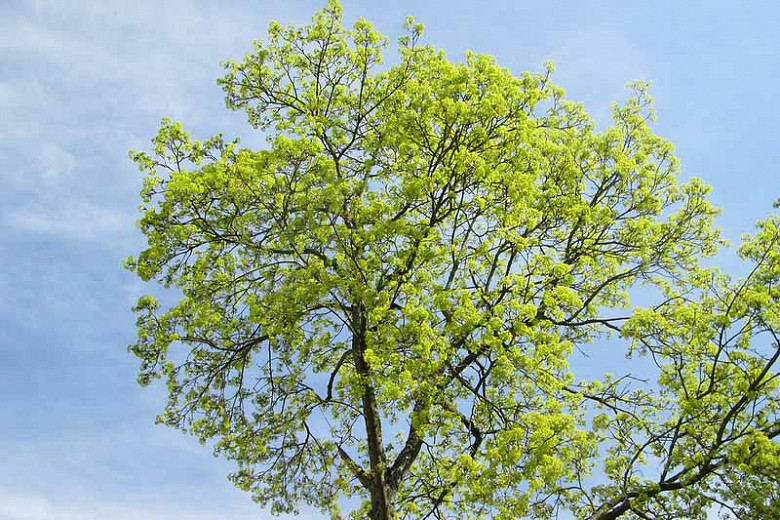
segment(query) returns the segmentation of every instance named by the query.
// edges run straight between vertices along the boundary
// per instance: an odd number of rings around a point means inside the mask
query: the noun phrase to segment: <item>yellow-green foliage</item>
[[[226,62],[223,86],[229,108],[245,111],[251,125],[268,133],[268,148],[252,151],[220,137],[194,141],[179,124],[165,119],[149,153],[131,153],[145,175],[140,225],[149,245],[126,264],[142,278],[179,289],[182,298],[168,309],[147,295],[137,302],[139,340],[130,350],[141,359],[140,383],[165,378],[170,400],[159,421],[189,431],[238,464],[234,482],[277,512],[290,511],[304,501],[338,516],[339,498],[358,496],[365,501],[354,517],[393,518],[492,518],[549,517],[561,506],[584,518],[700,516],[715,498],[741,511],[766,511],[777,498],[778,444],[777,334],[780,329],[780,220],[770,217],[739,252],[755,269],[738,282],[697,264],[720,245],[705,184],[696,179],[681,183],[672,144],[651,132],[652,106],[645,83],[632,85],[634,96],[613,110],[613,125],[599,133],[586,113],[549,79],[553,68],[517,76],[486,55],[469,53],[460,62],[421,42],[422,27],[409,18],[394,63],[383,63],[389,43],[364,19],[345,29],[340,5],[332,0],[305,28],[274,25],[242,62]],[[658,379],[647,386],[614,376],[578,382],[569,364],[571,353],[608,333],[626,339],[632,352],[658,365]],[[628,291],[641,283],[659,300],[648,308],[632,308]],[[610,359],[594,360],[609,370]]]

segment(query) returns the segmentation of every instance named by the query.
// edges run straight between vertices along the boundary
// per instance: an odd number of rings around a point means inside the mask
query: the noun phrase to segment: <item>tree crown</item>
[[[159,421],[189,431],[238,464],[233,481],[276,512],[292,511],[303,500],[338,516],[339,499],[356,496],[365,502],[352,513],[373,518],[506,518],[550,516],[562,506],[591,519],[685,513],[719,502],[737,511],[769,507],[778,472],[777,361],[780,220],[771,216],[739,251],[755,268],[740,281],[698,264],[721,244],[705,184],[696,178],[681,183],[672,145],[652,132],[653,104],[645,83],[633,83],[633,97],[612,109],[613,125],[599,132],[581,106],[568,100],[550,78],[552,68],[516,76],[489,56],[470,52],[458,63],[421,41],[423,27],[409,17],[394,65],[382,63],[389,43],[364,19],[345,29],[340,5],[333,0],[304,27],[270,26],[267,37],[239,62],[226,62],[222,84],[229,109],[244,110],[251,126],[268,133],[268,148],[251,151],[217,136],[202,142],[191,138],[180,124],[164,119],[150,153],[130,152],[145,175],[140,225],[149,245],[126,264],[141,277],[180,290],[181,299],[165,310],[149,295],[138,301],[138,340],[130,350],[141,359],[140,383],[166,378],[169,400]],[[582,381],[570,365],[572,350],[611,336],[627,340],[632,352],[658,364],[657,380],[648,385],[624,376]],[[632,306],[629,292],[640,285],[657,300],[648,307]]]

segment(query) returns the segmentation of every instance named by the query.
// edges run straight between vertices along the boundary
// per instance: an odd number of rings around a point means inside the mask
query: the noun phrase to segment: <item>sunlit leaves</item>
[[[420,42],[423,28],[410,18],[397,46],[398,57],[387,61],[389,42],[364,19],[344,28],[341,6],[333,0],[304,27],[273,25],[242,61],[226,61],[222,84],[228,107],[245,111],[249,124],[266,132],[269,146],[255,151],[221,139],[194,140],[179,123],[164,120],[149,152],[130,153],[144,175],[140,225],[148,245],[125,265],[142,277],[175,289],[179,300],[167,307],[146,296],[137,303],[139,341],[130,350],[141,359],[140,383],[165,378],[170,399],[159,421],[190,432],[239,465],[233,481],[276,512],[292,511],[303,501],[336,515],[342,497],[363,499],[353,517],[541,518],[564,506],[585,517],[630,503],[636,511],[679,510],[712,494],[757,508],[755,496],[738,494],[719,472],[727,460],[765,491],[773,481],[754,465],[776,466],[777,411],[775,361],[780,269],[777,220],[770,217],[740,251],[756,268],[740,282],[698,265],[720,245],[706,184],[696,179],[681,183],[672,145],[652,132],[653,110],[646,83],[632,85],[634,96],[613,108],[613,124],[603,131],[551,81],[551,64],[540,73],[514,74],[488,56],[470,52],[459,62]],[[626,375],[579,383],[570,363],[571,353],[611,334],[631,343],[630,352],[657,364],[657,381],[642,386]],[[658,298],[657,304],[632,309],[631,291],[640,285]],[[593,471],[600,472],[601,486],[586,483]]]

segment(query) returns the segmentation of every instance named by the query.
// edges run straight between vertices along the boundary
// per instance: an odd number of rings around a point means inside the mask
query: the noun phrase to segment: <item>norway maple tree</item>
[[[363,19],[345,29],[340,5],[333,0],[304,27],[270,26],[268,37],[240,62],[226,62],[222,84],[229,108],[245,111],[251,126],[267,133],[268,147],[252,151],[220,137],[195,141],[178,124],[165,119],[149,153],[130,153],[145,175],[140,225],[149,245],[126,264],[140,277],[177,289],[178,302],[165,309],[150,295],[138,301],[138,340],[130,349],[141,360],[140,383],[165,378],[170,399],[159,421],[190,432],[238,464],[232,481],[274,512],[292,511],[303,502],[341,518],[340,506],[353,518],[546,518],[568,509],[579,518],[704,518],[713,505],[732,516],[777,514],[780,467],[777,360],[780,355],[780,218],[769,217],[738,251],[750,267],[748,276],[736,280],[698,262],[721,244],[705,184],[695,178],[682,183],[672,144],[651,132],[652,106],[644,84],[633,85],[635,96],[613,110],[613,124],[603,131],[550,80],[550,70],[516,76],[487,55],[467,53],[463,61],[450,61],[442,52],[421,43],[422,27],[409,18],[394,64],[382,64],[389,43]],[[571,354],[612,336],[615,354],[590,362],[618,375],[626,351],[656,376],[641,380],[625,374],[592,379],[579,378]],[[635,306],[628,297],[636,286],[650,305]]]

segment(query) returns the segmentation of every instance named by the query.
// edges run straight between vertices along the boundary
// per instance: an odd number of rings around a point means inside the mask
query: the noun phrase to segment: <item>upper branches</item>
[[[141,360],[141,381],[166,377],[170,399],[161,421],[189,430],[238,462],[237,483],[279,511],[292,510],[301,499],[333,511],[340,496],[360,495],[367,501],[362,511],[378,520],[393,517],[544,516],[563,506],[603,515],[668,510],[695,488],[698,500],[751,501],[726,483],[725,464],[749,464],[777,435],[774,406],[776,347],[756,346],[777,332],[775,245],[763,247],[777,226],[773,219],[742,251],[757,269],[738,285],[698,268],[699,257],[714,253],[720,241],[702,181],[680,182],[671,144],[652,132],[652,103],[642,83],[627,104],[613,108],[613,125],[599,133],[581,106],[567,100],[550,78],[552,69],[517,76],[487,56],[469,53],[461,63],[420,42],[421,27],[409,19],[396,64],[382,64],[388,41],[363,20],[345,29],[339,4],[332,2],[305,27],[270,26],[268,37],[240,62],[228,62],[222,83],[229,108],[245,110],[250,124],[269,133],[269,147],[255,152],[215,138],[202,142],[191,139],[179,124],[164,121],[150,153],[132,153],[146,175],[140,224],[148,245],[127,264],[142,278],[178,288],[182,298],[166,310],[147,296],[139,302],[138,342],[130,348]],[[659,363],[658,385],[638,392],[625,387],[628,378],[578,385],[567,361],[574,348],[618,332]],[[628,292],[637,284],[652,285],[662,297],[650,310],[632,312]],[[605,474],[612,484],[592,491],[584,483],[601,449],[606,447]],[[636,476],[652,460],[661,461],[659,477],[649,482]],[[584,402],[605,408],[590,429]],[[745,466],[762,490],[771,482],[753,465]]]

